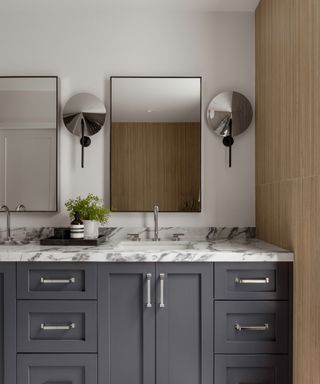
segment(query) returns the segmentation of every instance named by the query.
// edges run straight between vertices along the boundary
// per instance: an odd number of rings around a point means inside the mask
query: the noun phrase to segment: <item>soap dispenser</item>
[[[81,216],[79,212],[76,212],[75,215],[74,220],[71,222],[70,227],[70,238],[75,239],[83,239],[84,237],[84,225],[81,219]]]

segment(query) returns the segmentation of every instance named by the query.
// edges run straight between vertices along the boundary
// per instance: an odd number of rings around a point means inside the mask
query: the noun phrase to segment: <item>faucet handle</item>
[[[26,207],[22,204],[20,204],[16,207],[16,211],[26,211]]]
[[[180,237],[185,235],[182,233],[174,233],[172,236],[173,241],[179,241],[181,240]]]
[[[137,233],[129,233],[128,235],[127,233],[128,238],[133,241],[141,241],[140,235]]]

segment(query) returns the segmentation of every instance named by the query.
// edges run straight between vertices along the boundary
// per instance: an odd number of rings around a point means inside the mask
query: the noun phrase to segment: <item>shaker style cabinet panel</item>
[[[241,263],[215,263],[215,300],[287,300],[289,293],[289,272],[288,263]]]
[[[220,355],[215,357],[215,384],[289,384],[288,370],[288,356],[274,355],[262,355],[258,356],[254,355],[239,356],[237,355]]]
[[[102,265],[99,269],[99,336],[98,343],[99,365],[99,383],[104,384],[213,384],[213,267],[211,263],[159,263],[155,264],[137,263]]]
[[[82,353],[97,353],[97,306],[96,301],[64,301],[56,300],[51,302],[38,300],[34,301],[26,300],[19,300],[17,303],[17,316],[18,321],[17,334],[17,346],[18,352],[36,353],[41,352],[63,353],[67,352]]]
[[[31,354],[25,355],[18,355],[17,364],[17,384],[97,384],[97,362],[96,355],[66,354]]]
[[[81,264],[83,263],[62,263],[18,263],[17,270],[18,299],[40,299],[67,300],[72,299],[77,300],[92,299],[96,299],[97,295],[97,265],[93,263]]]
[[[16,265],[13,263],[1,263],[0,266],[0,346],[1,350],[0,355],[0,384],[12,384],[16,382]]]
[[[99,380],[99,384],[150,384],[155,383],[155,299],[154,295],[155,279],[155,264],[143,263],[115,263],[99,265],[98,301],[99,323],[98,328]]]
[[[213,369],[212,365],[213,349],[213,266],[209,263],[191,263],[187,264],[173,263],[157,263],[156,268],[157,281],[156,320],[156,384],[213,384]]]
[[[288,303],[281,301],[270,301],[264,302],[260,301],[215,301],[215,353],[221,354],[228,353],[243,354],[258,353],[288,353],[288,339],[289,335],[288,326]]]

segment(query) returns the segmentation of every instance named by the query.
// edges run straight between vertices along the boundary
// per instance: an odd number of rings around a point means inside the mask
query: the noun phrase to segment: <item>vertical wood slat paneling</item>
[[[259,238],[293,250],[295,254],[294,273],[294,309],[293,376],[294,384],[320,384],[320,291],[318,285],[320,269],[320,81],[320,0],[261,0],[256,13],[256,214],[257,234]]]

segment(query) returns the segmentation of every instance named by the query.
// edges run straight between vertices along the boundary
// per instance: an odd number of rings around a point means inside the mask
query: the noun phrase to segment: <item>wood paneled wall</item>
[[[293,380],[295,384],[320,384],[320,124],[320,0],[262,0],[256,11],[256,208],[257,236],[262,239],[293,250],[295,254],[294,271],[294,337]]]
[[[111,146],[111,197],[112,209],[118,211],[152,211],[155,204],[159,206],[161,211],[199,211],[200,207],[201,153],[201,123],[150,123],[146,122],[138,123],[118,123],[112,123]]]

